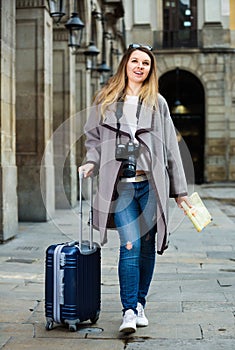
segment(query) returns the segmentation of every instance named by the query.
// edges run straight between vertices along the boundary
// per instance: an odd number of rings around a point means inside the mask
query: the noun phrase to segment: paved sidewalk
[[[128,336],[120,335],[118,331],[121,320],[121,306],[119,298],[119,288],[117,274],[118,248],[118,240],[116,232],[109,232],[109,242],[102,250],[102,310],[97,324],[92,326],[88,323],[83,324],[72,334],[67,328],[56,325],[52,331],[45,331],[44,302],[44,267],[45,251],[48,245],[77,238],[77,209],[56,211],[54,220],[47,223],[20,223],[18,236],[13,240],[0,246],[0,349],[9,350],[34,349],[47,350],[51,349],[114,350],[160,349],[169,350],[224,350],[235,349],[235,203],[235,184],[197,185],[196,190],[200,193],[213,216],[214,220],[202,233],[196,232],[187,218],[183,216],[182,212],[172,204],[171,211],[171,223],[172,231],[170,247],[163,256],[157,256],[156,268],[145,311],[150,323],[147,328],[138,328],[137,332]],[[99,241],[98,234],[95,230],[95,240]]]

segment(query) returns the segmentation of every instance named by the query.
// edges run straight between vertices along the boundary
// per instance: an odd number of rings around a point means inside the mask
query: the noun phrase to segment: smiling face
[[[137,49],[137,50],[133,51],[131,54],[127,63],[126,69],[126,73],[128,78],[128,84],[132,83],[137,84],[135,83],[142,85],[143,83],[146,79],[147,78],[151,68],[151,59],[150,57],[147,53]]]

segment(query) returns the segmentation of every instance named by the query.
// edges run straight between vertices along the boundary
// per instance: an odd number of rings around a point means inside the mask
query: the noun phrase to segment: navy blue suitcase
[[[49,330],[53,328],[54,322],[60,324],[67,324],[70,331],[76,331],[78,323],[89,320],[94,323],[98,320],[100,312],[101,296],[101,250],[99,245],[93,242],[92,221],[92,204],[93,182],[91,178],[90,205],[90,241],[82,241],[82,174],[80,174],[80,186],[79,215],[80,221],[79,238],[79,242],[72,242],[50,245],[46,251],[45,282],[45,301],[46,329]]]

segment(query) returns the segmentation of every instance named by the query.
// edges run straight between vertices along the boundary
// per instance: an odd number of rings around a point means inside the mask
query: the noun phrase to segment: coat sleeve
[[[184,170],[178,143],[176,132],[173,122],[171,118],[168,106],[166,100],[161,96],[162,101],[161,102],[162,112],[161,110],[163,133],[163,145],[165,156],[166,169],[168,173],[170,185],[170,191],[169,196],[173,198],[177,198],[178,197],[187,195],[188,190],[187,189],[187,183]]]
[[[100,143],[101,145],[100,134],[100,130],[99,115],[97,106],[93,105],[91,109],[88,119],[85,125],[84,130],[86,138],[85,142],[86,154],[86,158],[85,163],[93,163],[95,166],[95,170],[96,172],[99,168],[100,162],[100,154],[101,150]]]

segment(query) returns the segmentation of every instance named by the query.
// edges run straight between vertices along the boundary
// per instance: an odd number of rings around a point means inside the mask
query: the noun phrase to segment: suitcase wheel
[[[100,311],[97,311],[97,312],[94,317],[90,318],[91,323],[94,324],[98,321],[99,317]]]
[[[69,325],[69,331],[72,332],[76,332],[77,330],[77,329],[76,325]]]
[[[52,329],[53,327],[53,321],[47,321],[46,326],[45,327],[47,331],[48,329],[48,331]]]

